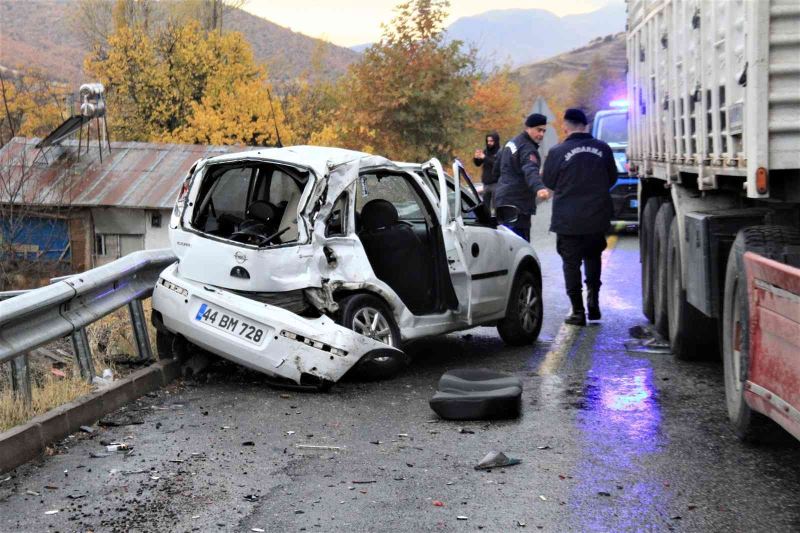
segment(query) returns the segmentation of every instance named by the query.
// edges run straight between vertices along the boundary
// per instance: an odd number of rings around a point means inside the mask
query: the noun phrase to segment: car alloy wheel
[[[532,284],[526,282],[520,289],[518,294],[519,316],[521,328],[528,333],[532,333],[536,329],[538,319],[536,309],[538,302],[538,298],[535,290]]]
[[[370,307],[363,307],[354,314],[352,322],[352,329],[357,333],[389,345],[393,345],[392,331],[388,321],[383,315],[380,310]]]

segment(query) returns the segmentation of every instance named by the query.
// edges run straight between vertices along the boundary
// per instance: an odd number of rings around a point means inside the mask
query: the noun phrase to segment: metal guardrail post
[[[30,407],[32,403],[32,391],[28,365],[28,354],[25,353],[16,357],[10,361],[12,388],[16,396],[20,399],[26,407]]]
[[[88,382],[91,383],[96,374],[93,364],[92,355],[85,328],[80,328],[73,333],[71,338],[74,351],[82,378]]]
[[[134,336],[140,361],[148,361],[153,360],[149,336],[147,328],[145,316],[141,300],[135,299],[128,304]]]

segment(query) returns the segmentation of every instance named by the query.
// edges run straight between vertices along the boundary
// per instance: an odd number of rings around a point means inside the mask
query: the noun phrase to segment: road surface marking
[[[581,327],[562,324],[554,340],[552,349],[548,351],[539,367],[538,372],[541,375],[547,375],[555,373],[561,366],[565,357],[571,350],[576,340],[584,329]],[[617,235],[610,235],[607,240],[607,247],[602,256],[602,269],[605,269],[611,255],[618,241]]]

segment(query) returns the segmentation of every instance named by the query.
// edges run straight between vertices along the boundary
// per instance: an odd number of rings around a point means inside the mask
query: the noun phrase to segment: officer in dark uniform
[[[555,193],[550,230],[557,234],[557,250],[562,259],[566,290],[572,304],[572,314],[566,318],[565,323],[582,326],[587,324],[582,295],[581,266],[583,262],[586,280],[588,316],[589,320],[599,320],[601,316],[599,305],[599,291],[601,284],[601,254],[607,245],[605,235],[614,211],[609,191],[617,179],[617,169],[611,148],[604,142],[585,132],[587,121],[585,114],[580,109],[568,109],[564,114],[566,140],[549,151],[542,182]]]
[[[542,140],[546,131],[546,116],[535,113],[528,116],[525,122],[525,130],[507,143],[503,149],[500,160],[500,175],[495,194],[495,206],[510,205],[517,207],[519,214],[517,219],[509,228],[526,240],[530,242],[531,215],[536,214],[536,199],[547,200],[550,196],[550,192],[543,183],[540,174],[541,158],[538,151],[539,144]]]

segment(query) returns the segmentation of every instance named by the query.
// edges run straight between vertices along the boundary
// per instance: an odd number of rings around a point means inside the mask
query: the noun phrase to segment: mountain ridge
[[[82,69],[84,58],[89,51],[69,23],[70,9],[76,4],[70,0],[0,0],[0,65],[9,69],[17,69],[22,66],[30,66],[38,68],[57,81],[79,84],[89,80]],[[301,34],[239,9],[235,9],[225,14],[224,31],[241,31],[251,46],[257,63],[266,65],[273,81],[289,81],[312,69],[315,59],[322,56],[326,60],[320,61],[323,77],[334,78],[344,73],[350,64],[358,60],[359,54],[348,49]]]

